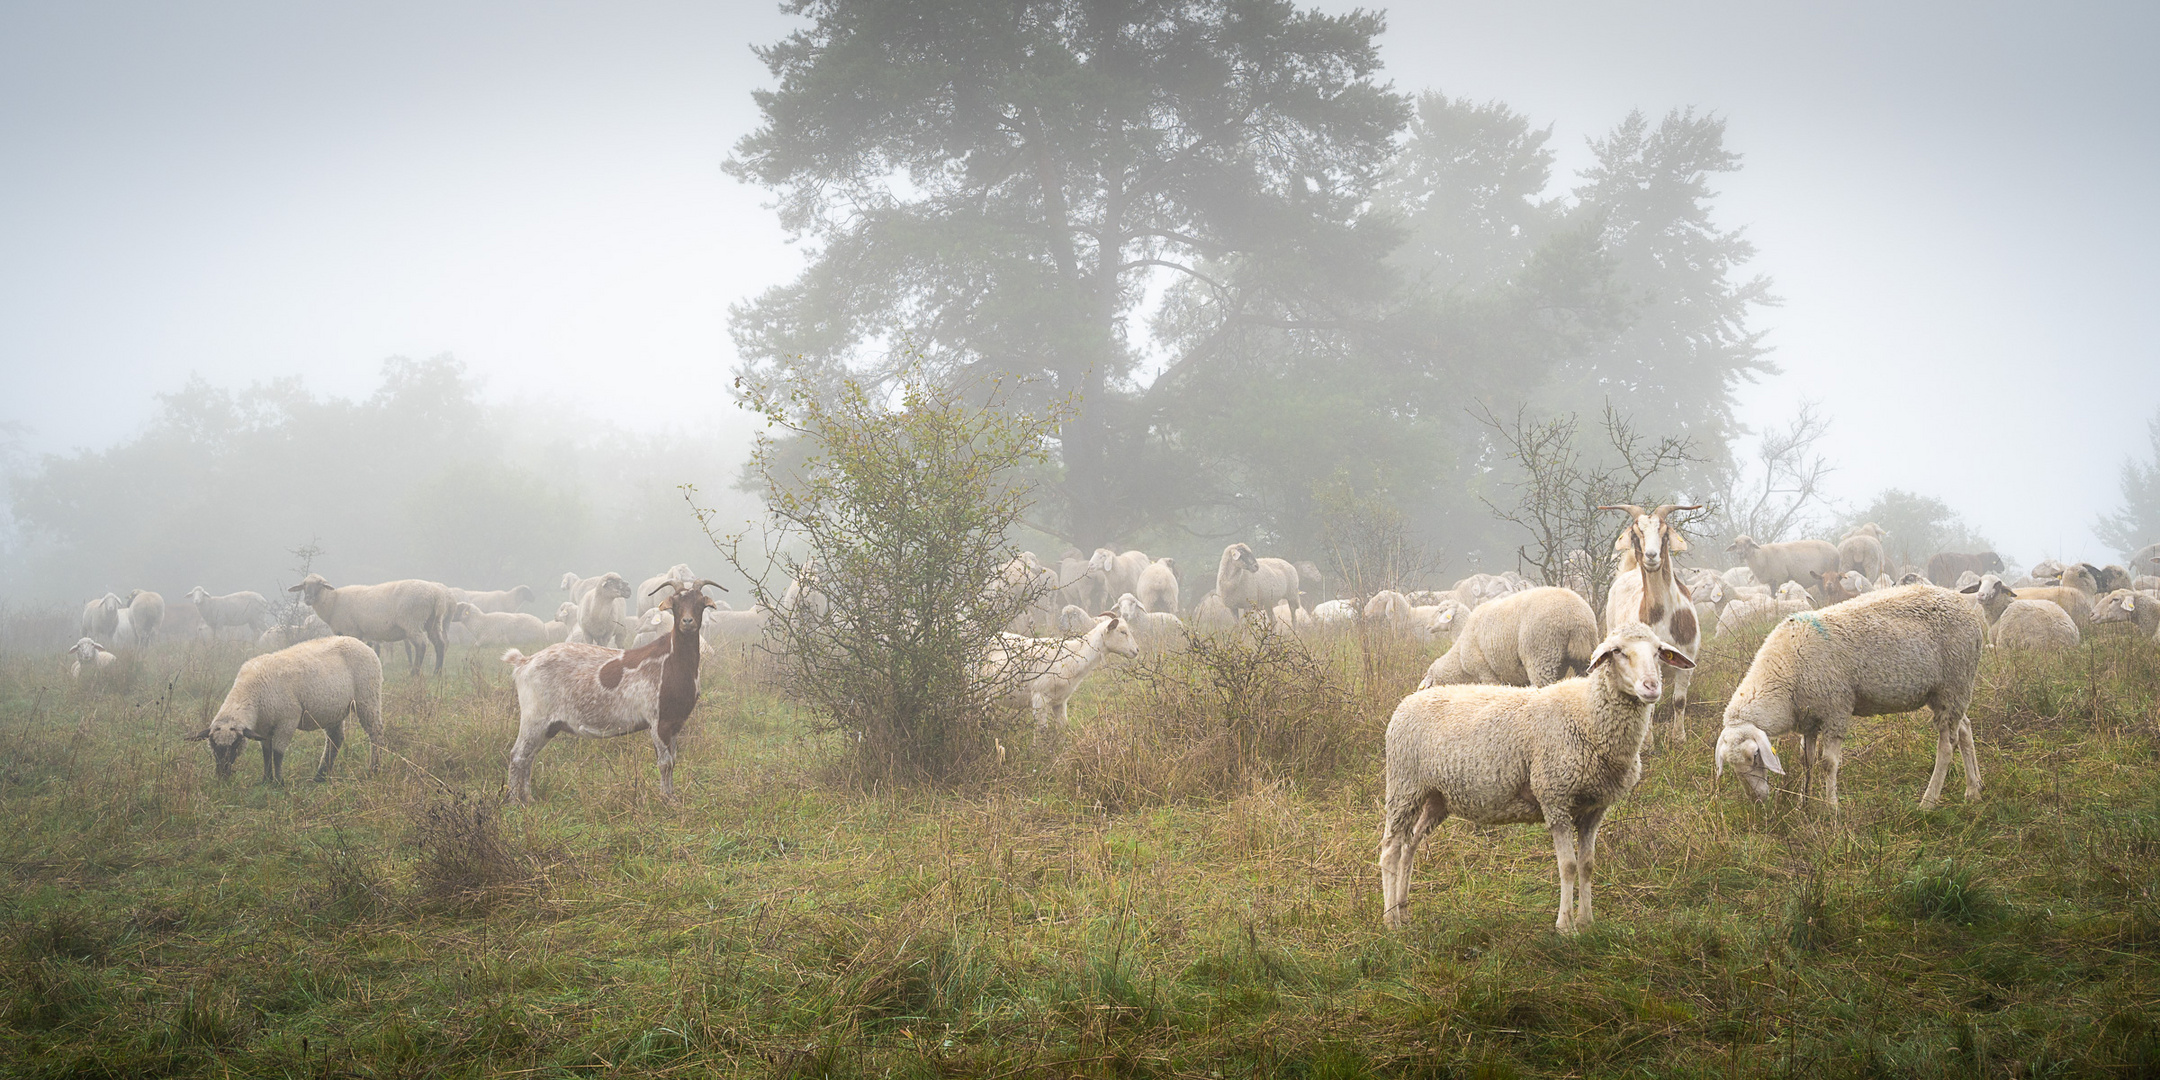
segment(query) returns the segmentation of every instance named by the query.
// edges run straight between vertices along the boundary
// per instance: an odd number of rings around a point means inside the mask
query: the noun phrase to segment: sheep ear
[[[210,728],[206,727],[205,728],[191,735],[185,737],[185,741],[200,741],[207,740],[211,734]]]
[[[1979,582],[1959,590],[1960,593],[1967,594],[1977,594],[1981,587]]]
[[[296,593],[302,591],[303,586],[297,584],[290,587],[285,591]]]
[[[1596,671],[1600,666],[1608,662],[1619,650],[1619,646],[1608,643],[1600,646],[1594,653],[1585,674]]]
[[[1769,771],[1779,775],[1785,775],[1785,770],[1767,734],[1757,736],[1755,747],[1759,763]]]
[[[244,730],[240,733],[246,738],[255,741],[264,741],[264,737],[250,730]]]
[[[1657,653],[1662,663],[1675,668],[1691,669],[1695,667],[1695,662],[1676,650],[1661,646]]]

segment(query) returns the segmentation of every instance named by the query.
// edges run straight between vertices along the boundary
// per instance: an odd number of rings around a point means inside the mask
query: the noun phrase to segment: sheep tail
[[[502,655],[501,660],[514,666],[521,667],[531,659],[516,648],[510,648]]]

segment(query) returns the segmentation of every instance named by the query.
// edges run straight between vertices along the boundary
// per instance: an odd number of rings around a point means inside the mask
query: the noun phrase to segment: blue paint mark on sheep
[[[1809,627],[1819,636],[1826,641],[1830,639],[1830,635],[1816,612],[1800,612],[1787,616],[1785,621],[1800,623]]]

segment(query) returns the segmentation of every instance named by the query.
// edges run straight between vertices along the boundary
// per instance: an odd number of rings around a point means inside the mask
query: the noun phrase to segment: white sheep
[[[1783,616],[1778,601],[1772,596],[1750,592],[1736,596],[1719,611],[1713,636],[1721,638],[1741,632],[1750,626],[1770,623]]]
[[[1121,596],[1114,610],[1128,624],[1143,643],[1156,646],[1182,642],[1184,638],[1184,624],[1178,616],[1168,612],[1148,610],[1134,594],[1128,593]]]
[[[1789,731],[1802,734],[1802,763],[1827,762],[1824,802],[1837,808],[1837,777],[1846,734],[1853,717],[1903,713],[1925,705],[1932,710],[1938,742],[1934,771],[1919,804],[1929,810],[1938,804],[1954,746],[1965,759],[1967,799],[1980,795],[1981,779],[1967,708],[1972,697],[1987,628],[1983,613],[1968,597],[1932,586],[1916,585],[1875,592],[1824,610],[1798,613],[1782,621],[1769,634],[1728,702],[1715,752],[1716,772],[1733,767],[1750,795],[1759,801],[1769,795],[1768,772],[1784,773],[1770,740]]]
[[[438,583],[411,578],[374,585],[333,587],[321,575],[310,573],[299,584],[290,587],[336,634],[354,637],[375,646],[390,641],[404,641],[413,673],[419,673],[430,642],[436,650],[435,672],[440,674],[447,646],[443,633],[451,608],[449,589]]]
[[[1107,575],[1076,550],[1068,550],[1062,555],[1056,571],[1058,592],[1052,601],[1060,606],[1077,606],[1089,612],[1100,610],[1107,602]]]
[[[1173,613],[1180,611],[1180,590],[1174,559],[1166,557],[1152,561],[1138,573],[1133,593],[1149,613]]]
[[[1138,594],[1140,576],[1153,562],[1143,551],[1129,550],[1120,553],[1106,547],[1098,547],[1089,560],[1090,567],[1103,575],[1105,598],[1114,598],[1128,592]]]
[[[984,677],[1000,689],[998,698],[1011,707],[1032,711],[1037,737],[1059,737],[1066,722],[1068,702],[1083,680],[1112,654],[1130,658],[1139,655],[1140,645],[1129,624],[1115,614],[1102,614],[1083,636],[1051,640],[1005,634],[989,649],[979,667]]]
[[[1057,621],[1057,630],[1060,635],[1073,636],[1085,633],[1093,624],[1095,616],[1085,609],[1075,604],[1067,604],[1060,610]]]
[[[659,607],[663,602],[657,595],[658,591],[665,582],[674,581],[681,588],[699,579],[686,563],[678,563],[662,574],[645,579],[635,590],[636,602],[636,616],[642,617]]]
[[[505,590],[479,591],[456,588],[449,589],[454,603],[466,603],[483,613],[517,612],[536,599],[536,594],[530,586],[519,585],[511,589]]]
[[[272,626],[257,638],[256,648],[265,651],[278,651],[300,642],[334,635],[333,630],[317,615],[310,610],[299,624],[281,624]]]
[[[1537,587],[1487,602],[1470,611],[1450,648],[1429,667],[1419,689],[1459,683],[1492,683],[1520,686],[1544,686],[1563,678],[1571,668],[1578,674],[1586,671],[1599,641],[1596,617],[1585,600],[1571,590],[1558,587]]]
[[[1874,536],[1857,532],[1847,536],[1837,544],[1840,570],[1856,571],[1871,580],[1881,573],[1887,561],[1886,554],[1880,540]]]
[[[1979,574],[2002,573],[2006,567],[2000,556],[1991,550],[1977,553],[1938,553],[1929,558],[1924,574],[1929,582],[1940,584],[1956,582],[1962,573],[1969,570]],[[2035,577],[2052,576],[2042,573],[2042,565],[2036,565],[2031,572]]]
[[[2127,589],[2118,589],[2094,601],[2092,618],[2094,623],[2134,622],[2142,633],[2160,642],[2160,600],[2143,592]]]
[[[318,783],[327,779],[343,743],[343,722],[347,715],[355,715],[370,741],[370,770],[378,765],[382,732],[381,709],[382,665],[371,647],[353,637],[335,636],[303,642],[247,661],[240,666],[232,686],[209,726],[188,738],[191,742],[209,740],[219,780],[229,779],[245,739],[262,741],[266,783],[282,784],[284,757],[295,731],[323,730],[329,739],[314,778]]]
[[[1403,593],[1383,588],[1366,601],[1362,614],[1363,618],[1377,625],[1383,625],[1395,634],[1407,636],[1412,631],[1414,619],[1413,604]]]
[[[1430,605],[1413,605],[1410,610],[1410,637],[1416,641],[1429,643],[1454,632],[1465,624],[1471,613],[1469,608],[1452,597]]]
[[[1354,601],[1342,599],[1332,599],[1313,606],[1312,615],[1315,622],[1321,624],[1337,624],[1355,622],[1359,616],[1359,609]]]
[[[468,601],[455,603],[450,621],[463,625],[471,635],[473,646],[541,644],[552,640],[547,625],[536,616],[516,611],[485,611]]]
[[[1767,544],[1761,544],[1742,534],[1726,550],[1741,555],[1757,583],[1776,587],[1788,581],[1815,582],[1821,573],[1840,571],[1839,547],[1822,540],[1811,539]]]
[[[125,606],[121,612],[121,620],[115,631],[115,641],[118,645],[123,637],[136,648],[145,648],[150,644],[165,615],[165,604],[161,594],[147,590],[133,590],[124,598]]]
[[[2059,605],[2045,600],[2018,599],[2010,602],[1995,620],[1990,634],[1997,648],[2028,651],[2050,651],[2076,647],[2082,640],[2076,624]]]
[[[632,587],[618,574],[610,572],[602,575],[592,588],[578,602],[576,623],[566,638],[566,643],[586,644],[612,647],[626,642],[632,629],[624,624],[623,602],[631,599]]]
[[[646,646],[624,651],[573,641],[552,645],[529,657],[513,647],[502,656],[512,666],[520,710],[519,731],[511,751],[507,777],[507,797],[527,804],[533,800],[531,772],[535,756],[554,735],[566,733],[585,738],[610,738],[649,730],[653,739],[664,795],[672,799],[676,793],[672,780],[678,735],[698,701],[698,673],[702,650],[699,622],[714,602],[701,591],[707,586],[725,588],[704,580],[686,584],[665,580],[657,588],[674,588],[662,607],[671,622],[671,633]],[[598,596],[605,584],[587,596]]]
[[[1390,928],[1402,925],[1418,845],[1446,816],[1455,815],[1481,825],[1542,822],[1552,835],[1560,885],[1557,931],[1572,932],[1588,927],[1593,920],[1592,882],[1597,832],[1609,808],[1641,779],[1641,754],[1655,703],[1663,693],[1661,665],[1687,670],[1693,661],[1662,643],[1647,627],[1632,623],[1615,629],[1591,653],[1587,678],[1566,679],[1537,689],[1491,686],[1445,686],[1418,690],[1395,709],[1385,735],[1385,800],[1380,858],[1384,920]]]
[[[79,679],[85,665],[89,665],[93,670],[101,670],[111,666],[117,659],[116,655],[102,646],[91,637],[82,637],[65,654],[73,658],[70,664],[70,676]]]
[[[80,636],[93,638],[108,642],[113,641],[117,626],[118,615],[124,604],[120,597],[113,593],[109,592],[101,597],[90,600],[84,606],[80,623]]]
[[[1249,546],[1243,543],[1233,543],[1225,548],[1219,564],[1216,593],[1233,615],[1241,617],[1248,612],[1271,612],[1278,603],[1288,603],[1293,610],[1302,610],[1298,571],[1288,562],[1278,558],[1256,557]]]
[[[209,595],[206,590],[198,584],[185,595],[212,633],[231,627],[245,627],[258,636],[270,626],[272,619],[269,603],[265,597],[254,591],[242,591],[216,596]]]
[[[1196,627],[1212,630],[1234,628],[1237,624],[1237,617],[1223,601],[1219,593],[1210,590],[1193,608],[1191,623]]]

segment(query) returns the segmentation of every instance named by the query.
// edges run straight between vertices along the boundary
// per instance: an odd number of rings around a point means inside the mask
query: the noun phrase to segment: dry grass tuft
[[[413,824],[406,842],[419,853],[413,869],[414,891],[423,902],[459,914],[481,914],[507,900],[541,895],[547,883],[544,870],[553,860],[531,845],[505,834],[493,801],[457,793],[425,802]],[[362,870],[354,870],[340,894],[333,875],[333,893],[347,899],[370,892]]]

